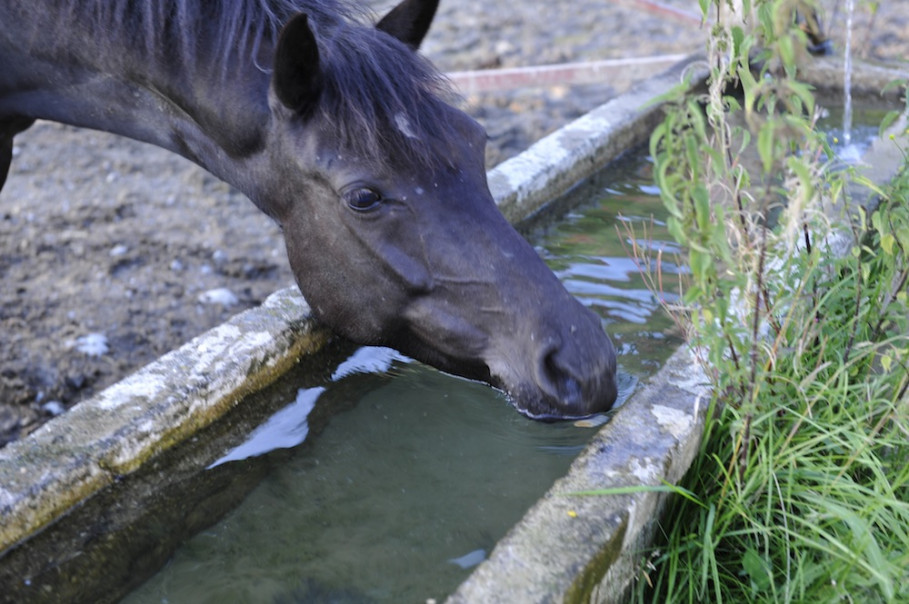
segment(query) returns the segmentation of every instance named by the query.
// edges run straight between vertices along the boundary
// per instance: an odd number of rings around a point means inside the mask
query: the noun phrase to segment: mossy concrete
[[[900,103],[905,90],[899,86],[890,86],[894,81],[907,79],[907,68],[899,68],[892,65],[879,65],[862,61],[855,61],[852,71],[851,80],[852,96],[867,101],[884,101],[892,103]],[[844,90],[845,73],[844,68],[844,58],[840,56],[824,56],[805,61],[800,65],[799,79],[812,85],[817,89],[823,91],[823,97],[819,97],[819,103],[841,102],[845,95]]]
[[[273,294],[260,307],[240,314],[220,326],[200,336],[41,427],[38,431],[0,450],[0,552],[31,535],[106,486],[135,470],[151,457],[189,437],[225,413],[245,395],[273,381],[301,356],[319,349],[330,335],[326,330],[316,328],[305,302],[296,290],[286,289]]]

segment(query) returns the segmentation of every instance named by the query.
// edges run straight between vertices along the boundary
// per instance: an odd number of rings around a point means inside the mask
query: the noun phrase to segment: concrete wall
[[[451,604],[572,601],[583,602],[593,598],[604,601],[618,601],[637,572],[641,550],[650,543],[657,518],[668,494],[661,490],[645,490],[679,482],[698,451],[709,394],[706,379],[686,347],[676,352],[659,372],[617,412],[608,425],[601,430],[572,465],[568,474],[554,485],[496,547],[489,557],[449,599]],[[612,495],[579,494],[612,489]]]

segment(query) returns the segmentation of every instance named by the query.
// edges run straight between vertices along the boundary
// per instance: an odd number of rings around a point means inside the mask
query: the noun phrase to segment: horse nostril
[[[542,384],[559,403],[571,409],[579,410],[583,403],[581,383],[572,375],[570,371],[559,362],[558,356],[559,348],[552,348],[544,355],[543,364],[543,375],[546,383]]]

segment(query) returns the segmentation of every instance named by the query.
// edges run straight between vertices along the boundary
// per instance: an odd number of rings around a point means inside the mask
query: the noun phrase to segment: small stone
[[[235,294],[226,288],[215,288],[202,293],[197,298],[200,303],[212,305],[213,304],[218,304],[225,307],[229,307],[238,304],[239,300]]]
[[[109,252],[110,257],[116,257],[121,256],[127,253],[129,248],[126,245],[120,244],[113,246]]]
[[[41,406],[42,410],[49,414],[53,416],[57,416],[61,414],[65,411],[65,407],[61,402],[57,401],[49,401]]]
[[[90,356],[102,356],[109,352],[108,342],[106,336],[101,333],[90,333],[76,339],[74,346],[76,350]]]

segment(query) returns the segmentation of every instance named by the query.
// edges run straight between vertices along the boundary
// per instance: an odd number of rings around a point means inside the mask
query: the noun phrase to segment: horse
[[[0,0],[0,188],[7,178],[15,136],[40,119],[111,132],[165,148],[187,158],[240,191],[281,227],[290,266],[315,318],[345,338],[361,344],[389,346],[418,361],[502,389],[520,413],[543,420],[583,417],[609,410],[616,400],[616,353],[599,317],[571,296],[534,250],[503,217],[489,192],[484,163],[485,131],[455,106],[453,93],[444,77],[418,51],[436,13],[438,0],[404,0],[374,24],[371,13],[344,0],[31,0]]]

